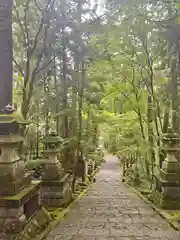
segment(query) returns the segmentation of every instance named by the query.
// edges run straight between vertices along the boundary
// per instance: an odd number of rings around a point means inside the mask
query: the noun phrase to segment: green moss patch
[[[43,208],[42,209],[38,211],[32,219],[28,222],[23,230],[15,239],[16,240],[28,240],[33,239],[39,234],[46,229],[49,224],[52,220],[52,218],[50,214]]]
[[[172,211],[173,210],[167,212],[169,216],[169,219],[174,222],[176,222],[180,224],[180,210],[174,210]]]
[[[28,192],[32,191],[36,186],[37,185],[40,183],[38,182],[37,184],[35,183],[24,189],[19,193],[15,195],[11,196],[0,197],[0,199],[5,200],[11,200],[14,201],[12,200],[16,201],[19,200],[25,196],[26,196]]]

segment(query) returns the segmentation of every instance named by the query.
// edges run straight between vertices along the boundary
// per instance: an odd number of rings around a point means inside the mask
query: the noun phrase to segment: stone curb
[[[64,217],[68,214],[75,204],[81,200],[81,199],[90,188],[92,187],[93,181],[87,186],[87,188],[82,191],[66,208],[59,214],[58,219],[53,220],[48,226],[41,234],[37,235],[35,239],[32,240],[41,240],[45,239],[45,238],[51,230],[57,226],[63,218]],[[101,168],[104,164],[104,162],[100,167],[96,169],[93,175],[93,178],[98,172],[99,174],[99,172]]]
[[[137,190],[128,184],[124,182],[122,184],[124,185],[130,189],[137,195],[146,203],[156,212],[172,226],[170,227],[173,227],[176,231],[180,231],[180,224],[176,223],[178,222],[171,221],[171,220],[167,218],[167,214],[164,213],[163,210],[162,210],[158,208],[157,207],[155,204],[150,201],[142,194]]]

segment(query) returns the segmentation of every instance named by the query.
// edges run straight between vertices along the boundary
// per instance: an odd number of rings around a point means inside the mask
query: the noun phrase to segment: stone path
[[[115,157],[107,156],[107,162],[100,172],[97,176],[97,180],[78,204],[76,204],[72,210],[59,225],[50,232],[46,240],[121,240],[180,240],[180,233],[172,229],[166,221],[164,220],[145,203],[140,199],[129,189],[120,183],[120,172],[117,165]]]

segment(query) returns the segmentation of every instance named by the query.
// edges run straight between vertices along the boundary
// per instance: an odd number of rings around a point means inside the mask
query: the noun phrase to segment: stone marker
[[[159,171],[159,173],[156,177],[156,188],[154,193],[153,194],[153,200],[161,207],[165,209],[179,209],[180,205],[180,163],[178,159],[178,154],[180,150],[180,145],[179,147],[180,140],[180,136],[174,132],[173,131],[171,127],[169,127],[167,133],[163,135],[162,140],[163,144],[163,148],[166,152],[167,156],[165,160],[162,165],[162,167]]]
[[[71,184],[72,186],[72,177],[69,173],[65,173],[58,158],[58,153],[60,153],[59,145],[61,140],[60,139],[55,133],[52,133],[44,138],[43,143],[45,144],[46,148],[44,152],[44,161],[45,165],[44,174],[42,178],[42,182],[41,195],[43,203],[43,205],[49,208],[53,208],[65,206],[66,205],[71,201],[72,197]]]
[[[12,74],[12,0],[1,0],[0,3],[0,232],[5,230],[10,223],[23,223],[27,219],[28,219],[39,209],[41,205],[39,193],[40,182],[31,182],[31,175],[25,172],[25,165],[23,160],[18,156],[17,149],[20,143],[22,143],[23,139],[19,134],[19,130],[22,125],[27,123],[17,115],[13,106],[12,105],[12,81],[13,83]]]
[[[1,0],[0,3],[0,113],[4,113],[4,107],[12,104],[12,0]]]

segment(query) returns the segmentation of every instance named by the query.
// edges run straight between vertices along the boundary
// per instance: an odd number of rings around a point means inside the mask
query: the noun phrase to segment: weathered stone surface
[[[14,208],[18,208],[22,206],[24,204],[31,198],[35,195],[33,194],[39,193],[40,183],[42,182],[38,181],[33,181],[30,185],[22,190],[22,191],[15,195],[11,196],[0,196],[0,207]]]
[[[23,178],[18,178],[13,181],[6,181],[5,182],[6,178],[1,181],[0,182],[0,196],[12,196],[17,194],[23,190],[23,189],[28,187],[31,183],[31,174],[28,174],[28,173],[24,175]]]
[[[8,135],[6,136],[0,136],[0,148],[1,152],[0,157],[0,220],[1,224],[0,229],[0,234],[3,234],[3,230],[7,233],[19,231],[23,226],[27,219],[28,219],[39,209],[40,205],[39,191],[40,185],[40,181],[32,182],[31,178],[29,173],[25,174],[25,165],[17,153],[17,148],[24,139],[18,135]]]
[[[41,196],[43,203],[44,206],[48,208],[51,207],[60,207],[65,205],[71,201],[72,195],[71,186],[72,182],[72,178],[70,174],[65,174],[60,162],[58,159],[58,155],[59,151],[58,146],[60,141],[59,137],[52,133],[52,134],[45,138],[43,142],[46,144],[46,148],[47,148],[44,153],[45,161],[44,160],[45,166],[44,173],[42,179]]]
[[[37,183],[32,184],[27,188],[23,190],[18,194],[13,196],[1,197],[0,198],[0,206],[1,204],[0,211],[0,239],[5,239],[7,238],[1,238],[2,234],[6,234],[8,238],[7,239],[9,239],[10,235],[15,236],[13,235],[20,232],[20,231],[24,226],[27,222],[26,220],[30,219],[39,209],[41,206],[40,198],[39,194],[40,182],[35,182]]]
[[[22,137],[18,136],[0,136],[0,147],[1,151],[0,158],[0,196],[4,196],[13,195],[17,193],[23,189],[23,183],[27,181],[23,181],[24,179],[24,163],[20,158],[18,155],[16,150],[18,146],[22,141]]]
[[[43,179],[43,181],[49,181],[47,180],[55,181],[60,178],[63,177],[63,173],[62,169],[61,164],[58,160],[57,158],[57,154],[58,152],[54,153],[56,152],[49,151],[48,154],[46,152],[45,158],[46,156],[48,160],[44,161],[45,165]]]
[[[19,218],[24,212],[23,206],[19,207],[21,208],[10,208],[0,207],[0,216],[3,218],[7,218],[5,217],[10,218]]]
[[[169,127],[167,133],[163,135],[163,136],[162,140],[164,145],[164,149],[166,153],[166,158],[162,164],[162,167],[159,171],[159,175],[158,173],[155,180],[155,189],[151,197],[154,202],[159,206],[162,208],[167,209],[179,209],[180,205],[179,201],[180,193],[180,162],[179,162],[177,157],[180,149],[179,146],[180,141],[180,137],[178,134],[174,133],[171,127]]]
[[[41,208],[31,219],[27,224],[23,230],[20,232],[22,233],[18,233],[18,237],[17,235],[16,240],[30,240],[35,239],[35,237],[39,234],[47,227],[51,220],[52,220],[50,215],[48,213],[44,208]]]
[[[120,171],[117,166],[115,157],[106,157],[107,163],[98,174],[96,183],[89,190],[85,197],[78,203],[76,203],[74,207],[68,215],[63,219],[59,225],[50,232],[46,239],[47,240],[90,240],[166,240],[176,240],[180,239],[180,234],[171,228],[168,223],[164,220],[146,204],[120,182]]]
[[[0,36],[1,34],[0,43],[0,94],[0,113],[2,113],[5,106],[12,103],[12,50],[13,49],[12,44],[12,1],[2,0],[1,0],[0,5]]]
[[[60,181],[52,182],[55,184],[49,184],[46,182],[43,183],[41,190],[41,198],[42,196],[44,206],[49,207],[59,207],[65,205],[70,202],[70,201],[72,198],[71,183],[72,185],[72,178],[70,174],[66,174]]]

